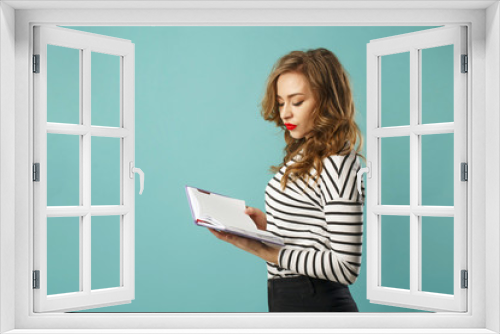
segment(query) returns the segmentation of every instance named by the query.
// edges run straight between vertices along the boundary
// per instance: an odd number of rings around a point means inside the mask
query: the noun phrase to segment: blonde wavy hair
[[[281,180],[281,186],[284,191],[289,178],[293,181],[299,178],[303,178],[307,184],[311,176],[310,171],[313,166],[317,172],[313,179],[317,185],[323,167],[322,162],[325,157],[332,155],[347,155],[353,150],[359,136],[359,144],[355,152],[366,162],[366,158],[360,153],[363,142],[363,137],[360,130],[355,121],[355,108],[348,74],[339,61],[335,54],[324,48],[318,48],[305,51],[292,51],[279,59],[274,65],[268,78],[266,91],[261,103],[261,114],[265,120],[273,122],[284,131],[284,137],[286,144],[284,151],[285,155],[281,164],[277,166],[271,166],[270,171],[276,173],[301,151],[302,159],[288,166]],[[289,72],[297,72],[303,74],[309,85],[316,101],[316,107],[312,114],[314,127],[309,138],[296,139],[292,137],[281,119],[277,99],[277,82],[280,75]]]

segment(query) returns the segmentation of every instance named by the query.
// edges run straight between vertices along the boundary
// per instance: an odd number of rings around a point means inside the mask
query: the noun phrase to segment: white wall
[[[472,268],[481,273],[484,265],[487,271],[486,278],[474,276],[474,270],[469,273],[470,284],[473,279],[484,281],[485,294],[474,292],[471,297],[474,311],[481,314],[486,311],[486,328],[500,333],[500,290],[499,283],[500,271],[499,240],[500,230],[498,224],[500,220],[500,181],[499,172],[500,156],[499,113],[500,101],[498,94],[500,87],[500,22],[499,6],[497,2],[488,9],[486,24],[476,24],[475,33],[478,29],[486,28],[486,66],[472,70],[476,87],[486,88],[484,94],[475,96],[474,109],[481,116],[473,119],[472,134],[475,138],[473,154],[477,163],[469,167],[469,175],[482,182],[474,186],[472,197],[475,201],[473,206],[472,221],[477,224],[486,226],[486,231],[481,228],[481,237],[476,233],[471,237],[476,241],[481,240],[485,232],[488,263],[474,264]],[[25,148],[29,146],[28,100],[24,98],[27,92],[29,59],[26,40],[29,35],[26,24],[18,26],[18,56],[27,67],[18,68],[18,91],[22,91],[17,100],[18,115],[17,144],[24,149],[14,152],[14,10],[0,2],[0,163],[0,293],[0,333],[14,328],[14,246],[13,242],[14,228],[14,157],[20,161],[17,167],[23,171],[17,179],[22,204],[18,204],[17,221],[19,234],[26,240],[29,221],[27,196],[23,196],[29,184],[29,154]],[[143,22],[181,22],[183,18],[189,16],[188,22],[219,20],[219,15],[208,16],[205,11],[156,11],[147,18],[141,11],[134,11],[125,15],[90,11],[86,10],[77,12],[54,11],[46,22],[89,21],[105,21],[109,15],[115,17],[111,21],[139,24]],[[336,19],[341,24],[343,20],[349,20],[353,15],[342,18],[339,11],[324,11],[325,16],[315,15],[302,21],[327,22]],[[390,15],[383,11],[370,11],[361,16],[356,16],[358,22],[384,21]],[[23,266],[17,266],[23,278],[17,285],[29,284],[29,267],[22,261]],[[250,14],[231,15],[230,22],[253,22]],[[17,22],[28,21],[37,13],[18,10]],[[25,306],[17,315],[17,326],[21,328],[27,317]],[[283,16],[283,22],[301,21],[301,15],[293,13]],[[421,15],[428,20],[440,17],[440,10]],[[27,290],[18,296],[18,304],[28,304]],[[383,315],[375,314],[373,318],[381,328],[385,326]],[[475,242],[473,253],[484,254],[481,250],[485,245]],[[470,10],[464,18],[454,18],[454,22],[470,22]],[[161,327],[159,316],[146,320]],[[176,319],[168,320],[171,327],[181,322]],[[44,325],[50,326],[52,320],[43,318]],[[486,85],[478,80],[482,75],[486,76]],[[243,325],[256,321],[250,317]],[[485,40],[474,40],[476,46]],[[400,22],[405,22],[404,15],[398,18]],[[263,18],[272,21],[272,14]],[[141,323],[133,317],[129,317],[133,322]],[[18,256],[27,255],[25,250]],[[61,1],[56,4],[66,3],[70,1]],[[38,0],[38,4],[47,2]]]
[[[484,169],[486,177],[485,191],[486,195],[485,207],[486,213],[486,218],[496,223],[486,225],[486,250],[497,255],[494,263],[486,263],[485,285],[486,289],[486,308],[486,328],[500,333],[500,306],[499,308],[500,292],[499,280],[500,274],[500,249],[498,244],[500,213],[500,198],[499,194],[500,184],[499,170],[500,162],[500,154],[499,115],[500,99],[498,93],[500,86],[500,68],[499,64],[500,48],[500,41],[499,4],[498,2],[488,8],[486,14],[486,57],[485,62],[486,72],[491,74],[486,76],[485,140],[486,158]],[[477,166],[478,169],[484,166]]]
[[[2,256],[0,256],[0,288],[2,292],[0,300],[0,333],[13,329],[15,324],[14,310],[15,292],[14,286],[15,262],[14,252],[15,248],[13,234],[14,234],[15,208],[14,202],[15,192],[14,174],[15,170],[15,134],[14,130],[15,118],[14,98],[15,94],[14,76],[15,64],[15,11],[9,6],[4,3],[0,3],[0,105],[0,252]]]

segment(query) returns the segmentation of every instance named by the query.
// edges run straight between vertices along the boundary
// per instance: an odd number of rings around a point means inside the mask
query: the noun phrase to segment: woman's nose
[[[291,109],[288,104],[285,104],[282,109],[282,110],[281,114],[282,113],[281,117],[284,119],[286,119],[290,117],[291,117],[292,113],[291,114]]]

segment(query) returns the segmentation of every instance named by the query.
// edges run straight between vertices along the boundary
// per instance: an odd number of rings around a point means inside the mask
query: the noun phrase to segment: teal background
[[[135,44],[136,158],[135,165],[145,172],[145,191],[139,196],[139,178],[136,176],[135,263],[136,295],[131,304],[100,308],[80,312],[267,312],[267,273],[264,261],[217,239],[205,229],[194,225],[183,186],[189,185],[242,199],[249,205],[264,210],[264,189],[272,175],[267,169],[281,161],[284,147],[283,133],[261,118],[259,111],[267,77],[274,63],[289,51],[324,47],[334,52],[350,74],[357,112],[356,121],[366,137],[366,45],[370,40],[432,28],[428,27],[276,27],[69,27],[73,29],[131,40]],[[48,46],[48,121],[79,124],[79,55],[77,50]],[[48,294],[79,290],[78,218],[48,218]],[[422,224],[423,287],[425,291],[452,293],[453,247],[453,218],[425,217]],[[422,93],[423,123],[453,122],[453,76],[451,64],[452,46],[423,50]],[[48,205],[79,205],[79,141],[77,136],[48,134]],[[453,134],[422,137],[422,204],[427,205],[453,205]],[[92,125],[119,126],[119,57],[92,53]],[[92,217],[92,289],[116,286],[119,282],[119,216],[113,217]],[[382,57],[382,126],[409,125],[409,56],[401,54]],[[409,217],[382,216],[382,285],[409,288]],[[119,205],[119,139],[94,137],[92,141],[92,205]],[[382,204],[409,205],[409,137],[382,139]],[[373,304],[366,299],[366,224],[361,274],[350,290],[361,312],[421,312],[416,310]],[[366,156],[366,141],[362,153]]]

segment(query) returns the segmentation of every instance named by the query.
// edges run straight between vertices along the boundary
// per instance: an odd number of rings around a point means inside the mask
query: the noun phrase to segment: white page
[[[257,231],[257,227],[251,218],[244,213],[246,207],[244,201],[215,194],[206,194],[202,192],[198,192],[196,196],[198,197],[202,215],[207,215],[218,221],[227,227],[234,227],[250,231]]]
[[[279,247],[284,246],[283,239],[275,236],[270,232],[257,229],[256,225],[250,217],[244,213],[246,203],[242,200],[231,198],[221,195],[208,193],[203,191],[199,191],[197,188],[187,187],[188,196],[196,219],[202,220],[196,224],[208,227],[220,226],[221,230],[261,241],[273,247]]]
[[[198,190],[194,189],[190,187],[187,187],[188,194],[190,199],[190,202],[193,213],[195,217],[195,219],[198,219],[200,213],[199,200],[196,195],[197,192],[198,194]]]

